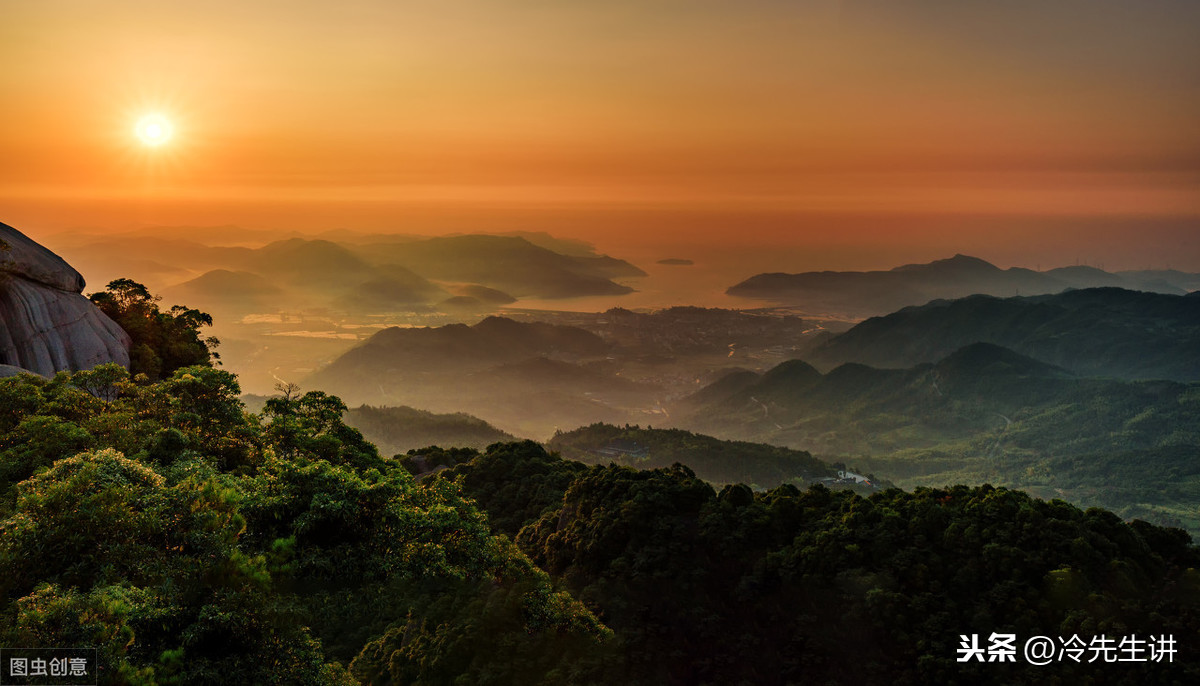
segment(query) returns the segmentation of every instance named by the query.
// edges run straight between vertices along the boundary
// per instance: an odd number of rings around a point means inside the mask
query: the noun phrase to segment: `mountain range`
[[[326,364],[302,383],[346,397],[350,402],[389,405],[406,404],[442,412],[467,410],[517,435],[544,437],[555,431],[600,421],[619,423],[664,419],[661,403],[670,397],[690,393],[729,367],[765,369],[796,354],[819,330],[816,324],[790,315],[676,306],[649,314],[616,308],[600,313],[518,311],[507,317],[488,317],[474,325],[456,324],[434,327],[384,329]],[[454,407],[452,397],[468,404]]]
[[[553,299],[630,293],[634,289],[613,280],[645,276],[644,272],[628,262],[590,251],[585,246],[537,234],[515,235],[466,235],[435,237],[391,236],[362,237],[347,241],[293,237],[256,248],[213,246],[169,234],[168,238],[137,235],[111,237],[70,247],[66,251],[101,278],[131,277],[162,286],[167,298],[187,298],[190,305],[210,310],[241,312],[272,302],[272,310],[328,308],[353,313],[423,312],[454,298],[448,306],[486,311],[519,298]],[[563,254],[546,245],[569,251]],[[125,271],[116,274],[113,264]]]
[[[622,378],[607,357],[613,346],[593,333],[575,327],[536,322],[520,322],[501,317],[489,317],[472,326],[457,324],[435,327],[384,329],[331,362],[302,383],[306,388],[319,388],[355,403],[413,406],[439,412],[470,412],[509,432],[529,436],[549,435],[558,427],[572,427],[595,421],[628,422],[631,411],[657,392],[656,387]]]
[[[1142,379],[1155,378],[1200,382],[1200,294],[1181,296],[1098,287],[1050,295],[1001,298],[978,295],[950,301],[940,300],[867,320],[813,348],[803,357],[824,370],[850,361],[884,368],[901,368],[938,361],[959,348],[977,342],[993,343],[1082,375]]]
[[[972,343],[935,362],[899,369],[881,369],[846,362],[824,374],[801,360],[788,361],[763,374],[737,372],[676,403],[672,410],[678,425],[725,439],[747,440],[807,450],[827,461],[842,460],[860,470],[872,470],[906,487],[955,483],[990,483],[1027,489],[1046,497],[1064,497],[1086,505],[1102,505],[1124,514],[1200,529],[1200,513],[1194,495],[1200,484],[1200,384],[1158,380],[1133,381],[1076,376],[1067,370],[989,343]],[[1119,481],[1097,479],[1095,463],[1128,476]]]
[[[959,254],[953,257],[924,264],[910,264],[883,271],[832,271],[758,274],[728,288],[727,294],[797,306],[809,313],[833,313],[854,317],[874,316],[937,299],[955,299],[977,294],[1001,296],[1053,294],[1071,288],[1114,287],[1179,295],[1200,289],[1200,275],[1170,270],[1127,271],[1112,273],[1088,266],[1073,266],[1041,271],[1016,267],[1002,269],[982,259]]]

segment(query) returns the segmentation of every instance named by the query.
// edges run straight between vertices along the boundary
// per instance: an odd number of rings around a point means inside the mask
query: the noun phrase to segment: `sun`
[[[173,132],[173,128],[170,121],[161,114],[148,114],[139,119],[135,128],[135,134],[144,145],[155,147],[163,145],[171,139]]]

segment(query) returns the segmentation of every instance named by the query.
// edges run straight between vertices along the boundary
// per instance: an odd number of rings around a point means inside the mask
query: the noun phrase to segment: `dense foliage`
[[[89,298],[98,308],[122,327],[131,336],[130,368],[133,375],[144,374],[153,381],[169,377],[176,369],[196,365],[211,365],[211,361],[219,357],[213,350],[219,343],[215,337],[201,338],[200,327],[213,325],[211,316],[203,312],[178,305],[165,312],[158,308],[159,297],[152,294],[144,285],[129,279],[118,279],[108,283],[105,291],[90,294]]]
[[[815,487],[803,492],[786,485],[758,495],[741,485],[715,490],[683,466],[644,471],[617,466],[580,467],[527,444],[498,446],[439,475],[438,479],[455,479],[488,513],[498,529],[517,533],[519,547],[593,609],[616,633],[620,656],[594,675],[595,683],[672,684],[1189,683],[1200,677],[1200,653],[1193,640],[1200,628],[1200,554],[1184,532],[1135,521],[1127,525],[1107,511],[1036,500],[1022,493],[988,486],[886,491],[867,497]],[[990,635],[992,631],[1020,636],[1175,635],[1180,651],[1173,663],[1069,664],[962,664],[957,661],[960,634]]]
[[[105,683],[515,684],[1066,683],[1183,684],[1200,680],[1200,553],[1185,533],[992,486],[857,493],[783,485],[763,493],[739,484],[716,489],[682,464],[643,470],[569,462],[531,442],[494,444],[486,450],[428,448],[389,460],[341,420],[347,408],[336,396],[291,390],[265,402],[259,415],[244,412],[235,376],[211,367],[184,367],[161,382],[138,381],[111,365],[48,379],[28,375],[0,380],[0,646],[98,646]],[[961,635],[994,633],[1064,637],[1173,635],[1179,652],[1168,662],[1030,665],[956,662]],[[663,447],[688,444],[690,434],[663,432]]]
[[[29,375],[0,380],[0,646],[98,646],[106,683],[443,683],[470,672],[474,683],[567,683],[588,655],[599,656],[608,630],[578,603],[552,587],[550,579],[505,539],[491,535],[485,516],[448,481],[416,485],[409,473],[342,423],[342,401],[318,392],[271,399],[259,417],[243,412],[234,375],[208,367],[184,367],[160,383],[134,382],[125,370],[112,365],[46,380]]]
[[[425,463],[449,467],[448,471],[439,474],[442,479],[456,481],[487,514],[494,530],[515,538],[523,526],[535,520],[551,508],[559,505],[563,495],[574,479],[587,471],[587,466],[581,463],[562,459],[529,440],[522,443],[492,445],[484,454],[469,450],[443,450],[435,447],[414,452],[405,458],[406,462],[418,457]]]

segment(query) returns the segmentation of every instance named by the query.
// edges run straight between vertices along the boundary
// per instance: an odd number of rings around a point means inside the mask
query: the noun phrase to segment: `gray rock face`
[[[0,248],[0,273],[7,273],[60,290],[81,294],[85,286],[84,278],[63,259],[10,226],[0,223],[0,240],[8,246],[7,250]]]
[[[123,330],[81,294],[85,285],[83,277],[58,256],[11,227],[0,223],[0,366],[12,366],[49,376],[58,371],[89,369],[102,363],[115,362],[128,367],[130,338]]]
[[[25,373],[29,373],[29,370],[14,366],[8,365],[0,364],[0,378],[15,376]]]

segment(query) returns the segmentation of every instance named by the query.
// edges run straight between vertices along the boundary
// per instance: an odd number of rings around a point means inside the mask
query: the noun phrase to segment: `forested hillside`
[[[590,464],[605,464],[614,463],[639,469],[666,468],[675,463],[685,464],[702,479],[715,484],[741,483],[757,488],[769,488],[788,483],[804,488],[813,480],[836,477],[835,468],[805,452],[766,444],[741,441],[727,441],[678,429],[660,429],[595,424],[555,435],[547,445],[569,459]]]
[[[344,404],[320,392],[271,398],[258,416],[243,412],[234,376],[206,367],[183,368],[161,383],[135,382],[112,366],[47,380],[29,376],[0,380],[0,599],[0,640],[6,645],[98,645],[106,683],[226,683],[230,673],[249,683],[715,684],[1012,682],[1045,676],[1102,683],[1182,683],[1200,677],[1195,648],[1185,640],[1200,631],[1200,555],[1185,533],[988,486],[886,491],[870,496],[785,486],[757,494],[742,484],[716,490],[682,465],[645,471],[564,461],[533,443],[496,444],[487,451],[429,449],[423,458],[455,466],[417,484],[402,463],[386,459],[341,421]],[[1095,665],[963,665],[956,661],[960,633],[1174,636],[1181,638],[1172,661],[1123,665],[1117,675]]]
[[[318,684],[709,684],[1034,682],[1187,683],[1200,679],[1200,654],[1187,639],[1200,633],[1200,553],[1186,532],[987,485],[856,492],[792,486],[834,472],[807,452],[716,439],[690,432],[597,424],[557,436],[555,444],[598,465],[566,460],[532,442],[492,444],[486,449],[428,447],[389,459],[346,422],[347,406],[336,396],[289,386],[247,413],[235,375],[203,364],[179,368],[159,350],[183,340],[204,363],[209,353],[196,336],[201,314],[163,318],[139,295],[146,321],[178,327],[177,336],[144,338],[163,380],[110,365],[48,378],[29,375],[0,379],[0,646],[97,646],[103,684],[295,683]],[[1016,417],[1001,438],[1019,449],[1054,436],[1063,450],[1045,458],[1098,484],[1118,473],[1124,489],[1152,483],[1131,472],[1135,464],[1171,464],[1168,476],[1190,473],[1194,388],[1171,382],[1130,383],[1087,379],[995,346],[977,345],[914,370],[877,370],[849,364],[825,376],[800,361],[720,382],[692,398],[693,411],[723,407],[727,420],[770,430],[789,403],[807,403],[794,424],[805,431],[816,407],[871,421],[918,412],[922,427],[970,434],[970,423],[1006,407]],[[1060,661],[1052,666],[958,662],[963,634],[987,637],[994,633],[1057,640],[1140,637],[1153,643],[1157,658],[1122,664]],[[389,441],[418,440],[419,430],[495,430],[468,417],[362,407],[348,416]],[[543,325],[536,330],[555,340],[594,342],[592,334]],[[1121,429],[1105,437],[1082,420],[1086,417]],[[1127,453],[1087,454],[1118,439]],[[485,325],[505,331],[526,326],[501,321]]]
[[[759,494],[740,484],[716,490],[683,466],[644,471],[618,466],[582,467],[527,444],[496,446],[439,474],[438,480],[454,480],[487,512],[494,528],[515,538],[520,549],[593,610],[615,633],[616,655],[590,683],[679,684],[1185,683],[1200,676],[1200,654],[1184,638],[1174,662],[1110,664],[1058,662],[1052,665],[959,663],[960,634],[1013,633],[1023,642],[1031,636],[1159,635],[1194,636],[1200,628],[1200,555],[1185,533],[1136,521],[1128,525],[1108,511],[1037,500],[1019,492],[989,486],[885,491],[868,497],[816,487],[804,492],[787,485]]]
[[[1195,384],[1079,377],[1065,370],[991,344],[971,344],[937,362],[904,369],[881,369],[847,363],[823,374],[800,360],[786,362],[761,375],[744,373],[718,382],[679,403],[673,412],[682,426],[719,437],[768,443],[806,450],[829,462],[843,461],[881,474],[903,486],[992,483],[1032,490],[1041,496],[1112,508],[1122,515],[1200,530],[1200,460],[1200,388]]]
[[[962,347],[980,342],[1001,346],[1081,375],[1141,379],[1168,379],[1180,381],[1200,381],[1200,297],[1124,290],[1117,288],[1093,288],[1050,295],[1000,298],[983,295],[931,302],[867,320],[813,350],[807,359],[825,369],[851,361],[877,367],[900,368],[935,362]]]
[[[97,646],[105,683],[155,684],[292,683],[449,683],[468,673],[474,683],[570,683],[584,656],[600,650],[609,631],[507,541],[489,534],[486,516],[446,481],[417,485],[399,464],[383,457],[340,419],[346,408],[338,399],[316,392],[268,400],[260,416],[244,413],[235,376],[207,367],[183,368],[161,383],[134,382],[116,365],[48,380],[28,375],[0,380],[0,646]],[[380,652],[393,639],[404,646]]]

